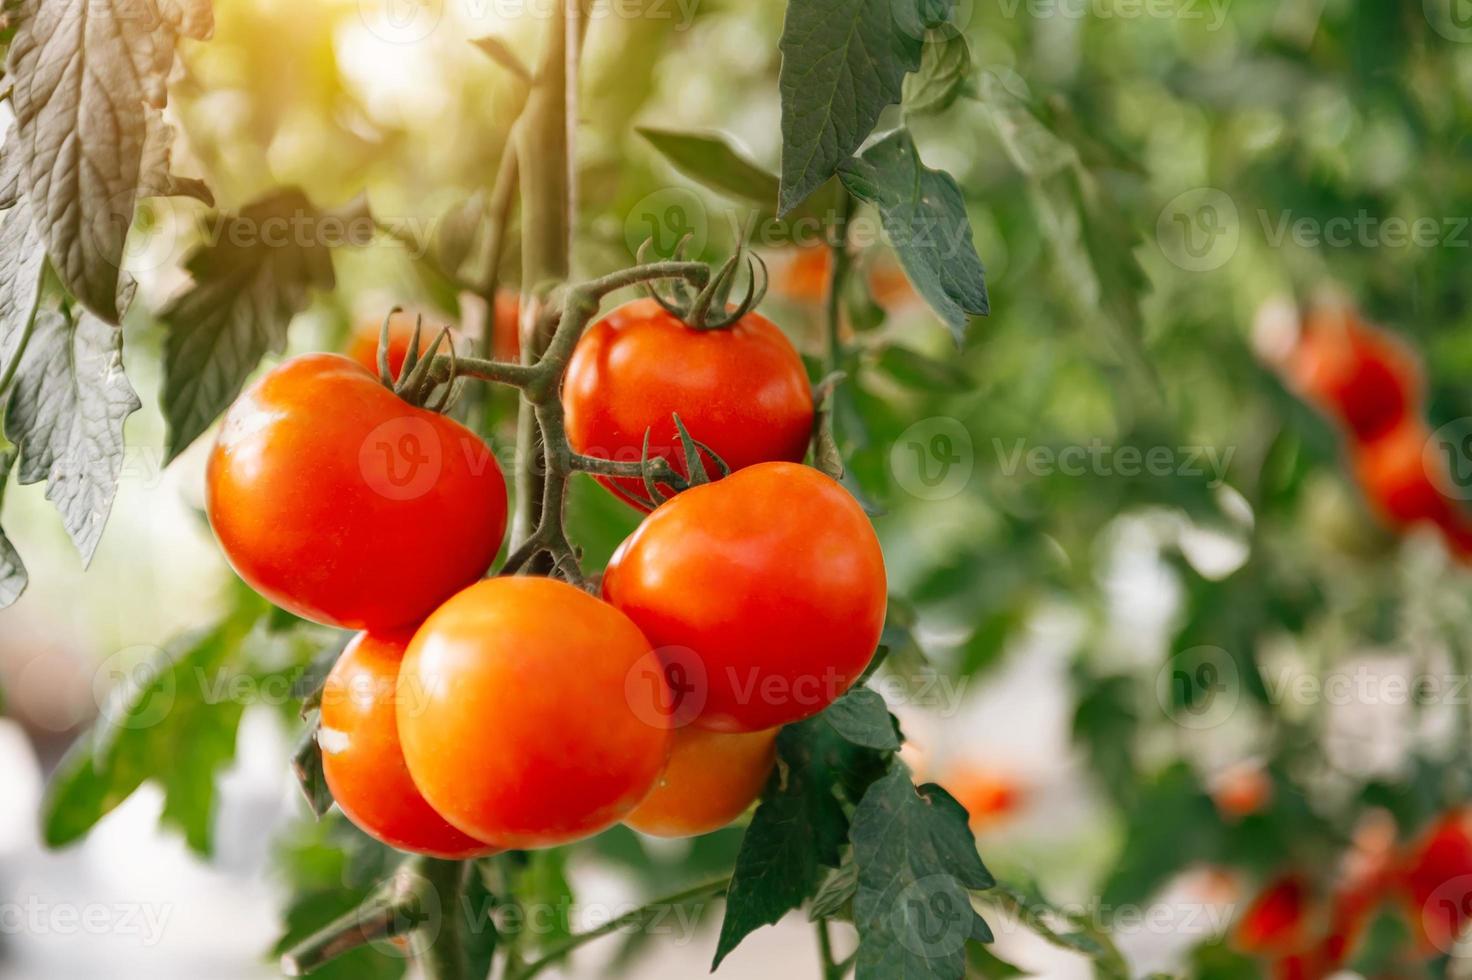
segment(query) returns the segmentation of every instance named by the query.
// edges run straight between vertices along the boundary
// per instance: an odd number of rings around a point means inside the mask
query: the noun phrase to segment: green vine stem
[[[576,949],[599,938],[625,929],[643,926],[652,918],[663,914],[666,909],[725,895],[732,877],[726,876],[648,903],[626,914],[619,916],[596,928],[570,936],[553,945],[538,958],[506,973],[505,980],[529,980],[559,962]]]
[[[825,312],[825,331],[827,343],[826,370],[830,373],[838,371],[842,368],[844,356],[841,334],[841,303],[844,285],[850,272],[851,262],[848,246],[849,223],[854,209],[854,199],[845,189],[841,196],[838,213],[831,231],[829,246],[831,254]]]

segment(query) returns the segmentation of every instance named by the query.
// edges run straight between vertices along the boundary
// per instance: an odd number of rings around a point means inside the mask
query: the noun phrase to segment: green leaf
[[[317,737],[320,730],[320,717],[314,714],[296,745],[291,758],[291,767],[311,811],[315,817],[320,818],[326,814],[334,803],[334,799],[325,779],[321,749]]]
[[[570,918],[574,902],[573,892],[566,876],[567,851],[554,848],[528,852],[526,866],[516,875],[514,891],[526,915],[525,924],[536,931],[531,937],[535,946],[544,949],[554,946],[571,935],[572,925]]]
[[[780,47],[782,59],[779,81],[782,116],[782,166],[779,211],[786,215],[828,180],[873,131],[883,109],[901,99],[904,76],[920,68],[924,33],[950,16],[950,0],[789,0]]]
[[[123,422],[142,405],[123,372],[121,331],[80,310],[75,320],[63,312],[47,309],[37,314],[15,378],[5,418],[6,433],[20,448],[18,479],[24,485],[47,481],[46,497],[56,506],[85,566],[94,554],[112,506],[124,458]]]
[[[1128,968],[1119,952],[1107,935],[1086,916],[1070,913],[1048,901],[1032,883],[1021,885],[1002,882],[987,895],[988,899],[1009,912],[1023,925],[1055,947],[1086,956],[1095,961],[1095,976],[1105,980],[1131,980]]]
[[[957,364],[932,358],[911,348],[898,345],[888,345],[880,350],[878,367],[892,378],[905,386],[919,391],[956,393],[971,390],[975,384],[963,368]]]
[[[989,313],[984,269],[975,248],[962,194],[954,179],[947,174],[924,167],[908,130],[896,130],[867,148],[860,156],[844,163],[839,172],[843,184],[855,197],[877,207],[886,233],[914,287],[951,330],[958,343],[963,342],[969,316]]]
[[[0,610],[10,606],[22,595],[28,585],[28,574],[19,554],[0,527]],[[4,493],[9,474],[18,450],[0,435],[0,503],[3,503]]]
[[[1222,843],[1221,822],[1216,808],[1187,764],[1178,762],[1157,775],[1140,789],[1138,800],[1127,817],[1127,826],[1150,826],[1149,834],[1130,834],[1103,891],[1103,903],[1112,906],[1143,903],[1179,869],[1181,855],[1190,854],[1195,861],[1210,862],[1219,851]]]
[[[150,662],[133,668],[110,693],[95,727],[72,746],[49,782],[42,807],[43,838],[48,847],[57,848],[76,842],[148,779],[162,787],[165,801],[160,823],[181,829],[189,846],[201,855],[210,853],[214,800],[214,777],[233,757],[235,733],[244,705],[226,696],[211,703],[208,695],[225,682],[243,642],[266,606],[258,600],[243,603],[214,628],[176,643]]]
[[[901,744],[897,724],[882,696],[870,688],[857,687],[850,690],[838,699],[821,715],[839,735],[858,746],[884,751],[897,751]]]
[[[778,199],[779,185],[778,178],[739,152],[723,134],[682,132],[640,126],[636,131],[652,144],[679,172],[705,186],[729,197],[741,199],[765,208],[771,208]]]
[[[852,861],[847,861],[840,868],[830,871],[812,900],[809,910],[809,920],[814,921],[847,915],[851,917],[851,904],[858,887],[858,870]]]
[[[1024,971],[1012,964],[999,958],[987,947],[977,943],[970,943],[967,947],[966,977],[978,980],[1007,980],[1007,978],[1027,976]]]
[[[903,87],[903,104],[907,115],[931,115],[943,112],[967,91],[972,67],[971,54],[965,36],[957,32],[951,32],[942,40],[932,40],[924,45],[920,70],[906,78]]]
[[[287,187],[248,205],[238,215],[220,215],[211,231],[211,240],[193,251],[186,264],[194,282],[159,314],[168,329],[162,404],[169,427],[167,457],[170,461],[207,429],[240,392],[246,379],[266,353],[284,350],[290,320],[307,305],[312,289],[331,290],[335,284],[327,238],[317,229],[321,215],[299,190]],[[284,228],[290,240],[281,241]]]
[[[152,5],[134,0],[98,0],[86,3],[27,3],[8,53],[5,72],[13,81],[11,100],[15,113],[15,147],[23,148],[18,171],[18,188],[35,211],[37,227],[53,265],[66,288],[100,319],[116,324],[119,319],[120,270],[126,236],[144,184],[156,189],[157,181],[143,173],[157,165],[160,156],[149,149],[149,131],[166,99],[166,78],[173,65],[176,33],[203,39],[213,29],[208,5],[201,3]]]
[[[857,980],[886,980],[911,977],[960,978],[965,976],[967,942],[991,942],[991,930],[971,906],[969,891],[989,889],[996,883],[979,857],[965,810],[942,788],[930,783],[916,790],[907,767],[898,763],[868,789],[854,814],[851,836],[859,876],[853,916],[860,935],[856,972]]]
[[[782,729],[778,737],[778,764],[747,830],[738,854],[712,970],[754,929],[775,923],[816,892],[824,867],[839,868],[849,821],[839,795],[855,803],[886,765],[887,755],[853,745],[839,735],[822,714]]]

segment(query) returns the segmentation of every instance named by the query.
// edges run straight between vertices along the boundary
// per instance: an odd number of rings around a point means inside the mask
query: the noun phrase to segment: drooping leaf
[[[748,935],[760,926],[774,924],[816,892],[825,868],[839,868],[849,822],[840,797],[855,803],[883,769],[888,755],[847,742],[821,715],[784,728],[778,736],[778,764],[742,841],[726,903],[726,909],[712,970]]]
[[[4,609],[18,600],[28,584],[28,574],[19,554],[0,527],[0,609]],[[17,448],[0,436],[0,503],[3,503],[5,487],[17,453]]]
[[[876,207],[885,230],[912,284],[961,343],[964,339],[969,316],[989,313],[984,269],[975,249],[963,197],[955,181],[948,174],[925,167],[908,131],[900,128],[871,145],[861,155],[844,163],[839,172],[845,187],[858,198]]]
[[[1087,957],[1094,961],[1094,974],[1101,980],[1130,980],[1128,968],[1117,948],[1105,932],[1085,916],[1068,911],[1050,902],[1033,883],[1018,884],[1002,882],[987,894],[987,898],[1010,913],[1023,925],[1052,945]]]
[[[779,179],[738,151],[723,135],[683,132],[641,126],[636,131],[652,144],[680,173],[722,194],[768,208],[774,207],[779,191]]]
[[[884,751],[897,751],[901,743],[896,723],[881,695],[869,688],[857,687],[848,691],[821,714],[840,736],[858,746]]]
[[[903,103],[906,115],[928,115],[942,113],[967,91],[972,66],[970,49],[965,36],[957,32],[949,32],[945,38],[931,41],[924,46],[920,70],[905,79],[903,87]]]
[[[38,312],[20,363],[5,418],[6,433],[20,448],[18,478],[23,485],[47,481],[46,496],[57,508],[84,563],[91,561],[111,509],[124,458],[123,426],[126,418],[142,405],[122,371],[122,332],[83,310],[74,317],[51,308]]]
[[[894,344],[883,347],[879,353],[878,367],[886,374],[907,387],[920,391],[961,392],[969,390],[974,386],[972,380],[965,370],[955,363],[937,359],[905,346]]]
[[[841,916],[846,914],[851,915],[851,904],[858,887],[858,870],[852,861],[847,861],[840,868],[830,871],[813,898],[809,910],[809,918],[813,921]]]
[[[23,147],[18,186],[34,209],[37,226],[52,263],[66,288],[98,317],[113,324],[119,320],[119,285],[124,246],[140,191],[151,113],[163,106],[178,33],[204,38],[211,29],[209,5],[198,0],[95,0],[85,3],[27,3],[7,55],[6,73],[13,85],[15,147]]]
[[[789,0],[780,47],[782,59],[779,81],[782,115],[782,168],[779,211],[786,215],[833,175],[872,132],[884,108],[901,100],[904,76],[920,68],[924,33],[944,22],[949,15],[953,0]]]
[[[220,216],[212,230],[212,240],[194,250],[186,264],[194,282],[159,314],[169,330],[165,354],[164,413],[169,425],[167,456],[170,461],[207,429],[239,393],[246,379],[266,353],[284,349],[289,321],[307,305],[312,289],[330,290],[334,284],[328,237],[316,231],[321,215],[298,189],[286,187],[245,207],[239,214]],[[279,229],[290,229],[282,239]],[[265,233],[275,227],[277,235]]]
[[[159,822],[180,829],[192,850],[205,855],[211,851],[215,796],[214,778],[233,756],[235,731],[244,707],[237,698],[210,696],[221,691],[245,638],[266,607],[262,600],[242,601],[222,622],[204,633],[183,638],[149,662],[133,666],[110,691],[97,724],[72,746],[49,782],[42,807],[43,840],[52,849],[74,843],[146,781],[156,781],[164,791],[165,805]]]
[[[851,836],[859,879],[853,907],[860,940],[856,963],[857,980],[884,980],[913,977],[963,978],[966,967],[965,947],[969,941],[991,942],[992,932],[971,905],[970,891],[990,889],[995,883],[978,855],[965,810],[939,786],[928,784],[916,790],[906,767],[898,763],[868,789],[854,814]]]

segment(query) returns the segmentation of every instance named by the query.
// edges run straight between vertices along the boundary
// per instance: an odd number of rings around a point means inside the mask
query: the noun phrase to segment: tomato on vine
[[[395,379],[399,377],[422,318],[417,314],[398,309],[389,315],[387,356],[390,376]],[[345,354],[375,375],[379,373],[378,357],[383,328],[382,320],[369,320],[359,323],[354,329]],[[422,356],[430,348],[435,332],[428,328],[428,321],[424,321],[419,332],[417,355]],[[459,340],[452,335],[452,340]]]
[[[750,466],[714,483],[694,487],[661,504],[617,550],[603,577],[603,595],[638,625],[670,663],[671,677],[696,725],[716,731],[752,733],[815,715],[838,697],[861,675],[876,650],[887,607],[886,576],[878,538],[859,504],[836,481],[803,464],[772,462]]]
[[[321,696],[321,726],[318,737],[325,779],[339,808],[354,824],[373,837],[397,849],[449,859],[460,859],[492,853],[495,849],[455,829],[424,800],[409,775],[398,737],[396,711],[398,674],[409,634],[359,634],[347,645],[326,679]]]
[[[1364,322],[1356,311],[1337,302],[1316,307],[1305,319],[1298,342],[1286,365],[1290,382],[1308,400],[1345,426],[1355,440],[1371,440],[1384,435],[1418,412],[1423,385],[1418,357],[1395,337]]]
[[[549,847],[590,836],[622,820],[648,795],[668,759],[671,741],[667,717],[655,709],[669,699],[666,691],[629,683],[641,664],[652,657],[649,642],[628,618],[608,604],[565,582],[537,577],[498,577],[474,584],[446,602],[416,631],[403,661],[398,686],[398,729],[412,779],[433,808],[466,834],[510,849]]]
[[[485,573],[500,546],[506,523],[506,486],[496,459],[478,436],[450,418],[405,402],[363,367],[338,354],[308,354],[283,362],[252,385],[229,410],[208,461],[206,495],[207,514],[223,551],[241,578],[277,605],[310,620],[351,629],[392,630],[419,622],[444,600]]]
[[[568,367],[562,393],[569,444],[584,455],[624,461],[640,460],[647,433],[650,456],[664,456],[682,475],[686,470],[673,417],[677,412],[690,433],[734,470],[765,461],[801,461],[812,434],[814,408],[810,384],[800,356],[778,327],[756,312],[746,312],[727,325],[698,328],[688,325],[651,297],[627,303],[593,324],[578,342]],[[598,480],[621,498],[645,510],[643,483],[633,478],[599,476]]]
[[[678,838],[700,835],[720,829],[739,817],[760,795],[775,764],[777,729],[733,734],[710,732],[690,726],[676,731],[669,761],[650,795],[622,821],[631,828],[653,836]]]

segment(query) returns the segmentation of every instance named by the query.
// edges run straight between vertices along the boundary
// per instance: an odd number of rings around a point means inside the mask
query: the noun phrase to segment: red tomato
[[[1215,780],[1211,789],[1211,795],[1219,811],[1227,818],[1237,820],[1260,811],[1271,801],[1273,789],[1272,779],[1259,766],[1249,763],[1229,768]]]
[[[820,303],[826,299],[832,269],[832,250],[826,243],[796,247],[788,251],[774,282],[777,292],[789,299],[810,303]],[[881,253],[869,267],[868,284],[870,293],[883,309],[893,310],[916,300],[916,295],[903,269],[890,253]]]
[[[1459,506],[1439,489],[1430,467],[1439,465],[1439,458],[1426,451],[1432,435],[1418,420],[1410,420],[1373,441],[1356,445],[1352,452],[1356,477],[1370,505],[1387,525],[1400,529],[1424,522],[1443,527],[1455,523]]]
[[[207,509],[210,522],[229,561],[246,582],[281,608],[315,621],[351,629],[391,630],[419,622],[441,602],[485,573],[499,547],[506,523],[506,487],[493,454],[474,433],[452,420],[405,403],[360,366],[337,354],[310,354],[287,360],[254,383],[228,411],[207,465]]]
[[[711,330],[692,330],[649,298],[628,303],[592,325],[576,347],[567,371],[562,396],[571,448],[586,455],[619,460],[639,460],[646,431],[650,432],[650,454],[665,456],[683,473],[684,465],[672,416],[676,411],[693,437],[708,446],[734,470],[767,460],[801,461],[812,433],[814,413],[809,381],[799,355],[779,329],[764,317],[751,312],[731,327]],[[623,498],[644,492],[641,480],[600,480]]]
[[[1411,906],[1412,918],[1429,950],[1451,952],[1461,934],[1472,922],[1472,812],[1459,809],[1446,814],[1425,834],[1406,859],[1401,875],[1402,888]]]
[[[1381,436],[1417,413],[1422,387],[1418,362],[1414,354],[1398,339],[1363,322],[1355,311],[1340,305],[1325,305],[1311,312],[1304,323],[1303,333],[1289,364],[1290,379],[1302,395],[1345,426],[1357,439],[1366,440]]]
[[[972,830],[980,830],[994,827],[1014,816],[1023,803],[1024,791],[1016,779],[1004,774],[965,766],[941,781],[941,785],[967,810]]]
[[[457,860],[490,853],[495,849],[456,830],[426,802],[412,782],[399,743],[396,716],[396,687],[401,659],[408,642],[407,634],[360,634],[351,641],[327,677],[322,694],[320,744],[325,778],[336,802],[346,816],[369,835],[397,849]]]
[[[653,659],[649,643],[629,619],[609,605],[566,583],[549,579],[499,577],[478,582],[447,601],[414,633],[399,678],[398,727],[410,773],[431,806],[468,835],[508,848],[548,847],[587,837],[620,821],[648,795],[666,762],[672,741],[667,719],[636,700],[641,690],[628,682],[643,662]],[[655,691],[656,704],[668,699],[666,691]]]
[[[653,836],[678,838],[700,835],[722,828],[740,816],[759,797],[775,764],[777,729],[741,734],[716,733],[688,727],[676,732],[669,762],[651,794],[623,821],[628,827]]]
[[[492,354],[495,359],[512,362],[518,361],[520,356],[519,296],[515,291],[502,289],[497,292],[492,313]]]
[[[379,374],[378,353],[382,323],[381,319],[361,322],[355,330],[349,344],[347,355],[375,375]],[[389,363],[391,377],[398,379],[409,350],[418,314],[400,310],[390,316]],[[421,355],[428,350],[442,325],[429,317],[424,317],[418,350]],[[451,339],[458,341],[453,333]]]
[[[729,732],[758,731],[799,720],[819,712],[852,685],[872,658],[886,615],[886,577],[879,542],[863,510],[841,486],[815,469],[792,463],[762,463],[737,472],[723,480],[686,491],[657,508],[617,550],[603,578],[604,597],[630,616],[660,652],[679,701],[675,713],[706,729]]]
[[[1312,898],[1308,883],[1300,875],[1290,874],[1275,880],[1251,903],[1235,929],[1236,945],[1245,952],[1256,954],[1291,954],[1303,951],[1309,942],[1307,930]]]

